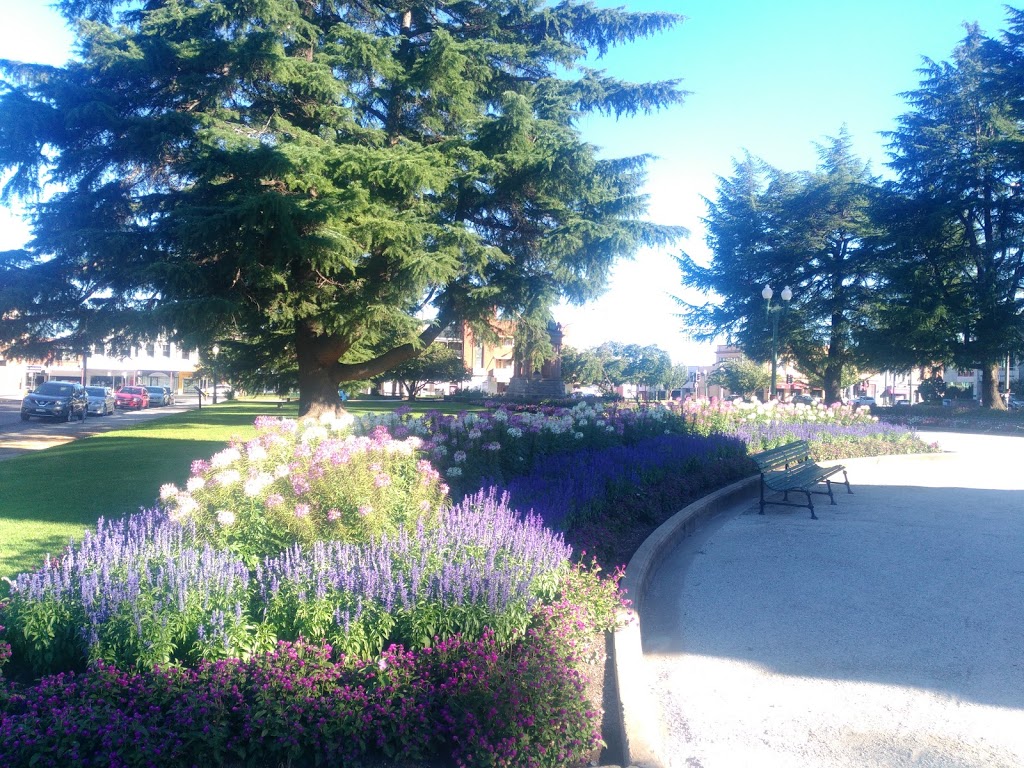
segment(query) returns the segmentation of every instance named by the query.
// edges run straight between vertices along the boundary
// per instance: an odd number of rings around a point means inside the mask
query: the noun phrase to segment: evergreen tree
[[[723,334],[735,340],[751,359],[764,362],[771,358],[772,323],[760,291],[770,285],[778,296],[787,284],[794,292],[790,307],[778,317],[780,357],[789,357],[810,377],[823,383],[828,403],[838,401],[842,385],[860,359],[855,332],[867,319],[866,307],[877,266],[875,241],[879,234],[872,211],[879,187],[868,166],[854,156],[846,129],[819,148],[820,166],[814,172],[786,173],[750,156],[734,163],[733,177],[720,178],[717,199],[708,201],[707,240],[713,259],[706,267],[684,253],[679,258],[683,284],[721,298],[698,305],[676,299],[683,309],[681,316],[693,337],[709,341]]]
[[[667,29],[682,19],[674,14],[603,9],[575,0],[409,0],[398,5],[372,0],[60,0],[56,5],[77,34],[77,59],[60,68],[0,61],[0,167],[8,173],[3,198],[32,197],[49,182],[54,193],[33,208],[31,246],[0,262],[0,338],[15,355],[74,348],[93,337],[123,345],[160,327],[190,347],[231,342],[238,363],[253,371],[285,370],[295,361],[302,414],[338,407],[337,383],[370,378],[414,356],[455,320],[542,316],[560,296],[579,304],[603,289],[613,260],[645,244],[667,243],[680,232],[640,221],[647,203],[640,193],[647,157],[604,159],[579,136],[578,119],[592,111],[624,116],[678,104],[684,95],[675,81],[632,85],[587,67],[586,56]],[[401,343],[387,344],[397,326]],[[425,331],[421,317],[437,318]]]
[[[891,138],[892,167],[898,172],[892,225],[895,237],[878,318],[894,349],[912,348],[918,363],[941,361],[963,368],[982,368],[982,402],[988,408],[1005,409],[998,388],[998,368],[1008,351],[1020,350],[1024,325],[1024,197],[1019,193],[1024,175],[1024,113],[1020,112],[1024,71],[1024,17],[1018,12],[1003,44],[985,37],[974,24],[954,51],[951,62],[925,62],[919,89],[905,95],[912,110],[902,116]]]

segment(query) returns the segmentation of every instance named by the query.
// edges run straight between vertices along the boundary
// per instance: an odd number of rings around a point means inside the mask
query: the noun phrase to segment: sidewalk
[[[758,515],[756,499],[744,500],[705,524],[658,565],[640,609],[645,671],[651,699],[661,705],[658,752],[662,765],[683,768],[839,768],[929,766],[937,768],[1017,768],[1024,764],[1024,541],[1024,440],[1012,437],[942,434],[931,437],[954,454],[848,460],[854,495],[837,492],[837,506],[820,505],[816,522],[801,508],[769,507],[765,516]]]

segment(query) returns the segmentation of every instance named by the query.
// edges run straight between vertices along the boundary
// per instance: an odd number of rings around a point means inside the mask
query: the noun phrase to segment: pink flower
[[[295,506],[294,513],[296,517],[301,519],[305,518],[309,515],[310,511],[310,507],[308,504],[300,503]]]

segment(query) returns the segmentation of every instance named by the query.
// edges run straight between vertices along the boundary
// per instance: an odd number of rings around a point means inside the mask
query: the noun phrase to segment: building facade
[[[27,360],[0,357],[0,397],[21,398],[41,383],[47,380],[80,382],[88,386],[106,386],[116,389],[123,385],[168,386],[177,394],[189,393],[197,382],[195,372],[200,364],[198,351],[185,349],[167,341],[157,341],[132,348],[129,356],[124,358],[111,355],[98,346],[89,354],[72,358],[57,358],[49,360]]]

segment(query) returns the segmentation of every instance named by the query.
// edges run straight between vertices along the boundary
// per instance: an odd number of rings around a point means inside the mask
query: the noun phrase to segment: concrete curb
[[[700,522],[739,502],[753,497],[758,490],[760,475],[754,475],[719,490],[683,508],[655,530],[644,542],[629,561],[621,587],[633,604],[627,623],[613,634],[615,676],[620,708],[621,737],[624,765],[640,768],[667,768],[661,757],[660,719],[657,701],[651,695],[643,657],[641,631],[638,611],[657,566],[665,554],[677,545],[680,540],[694,531]]]

